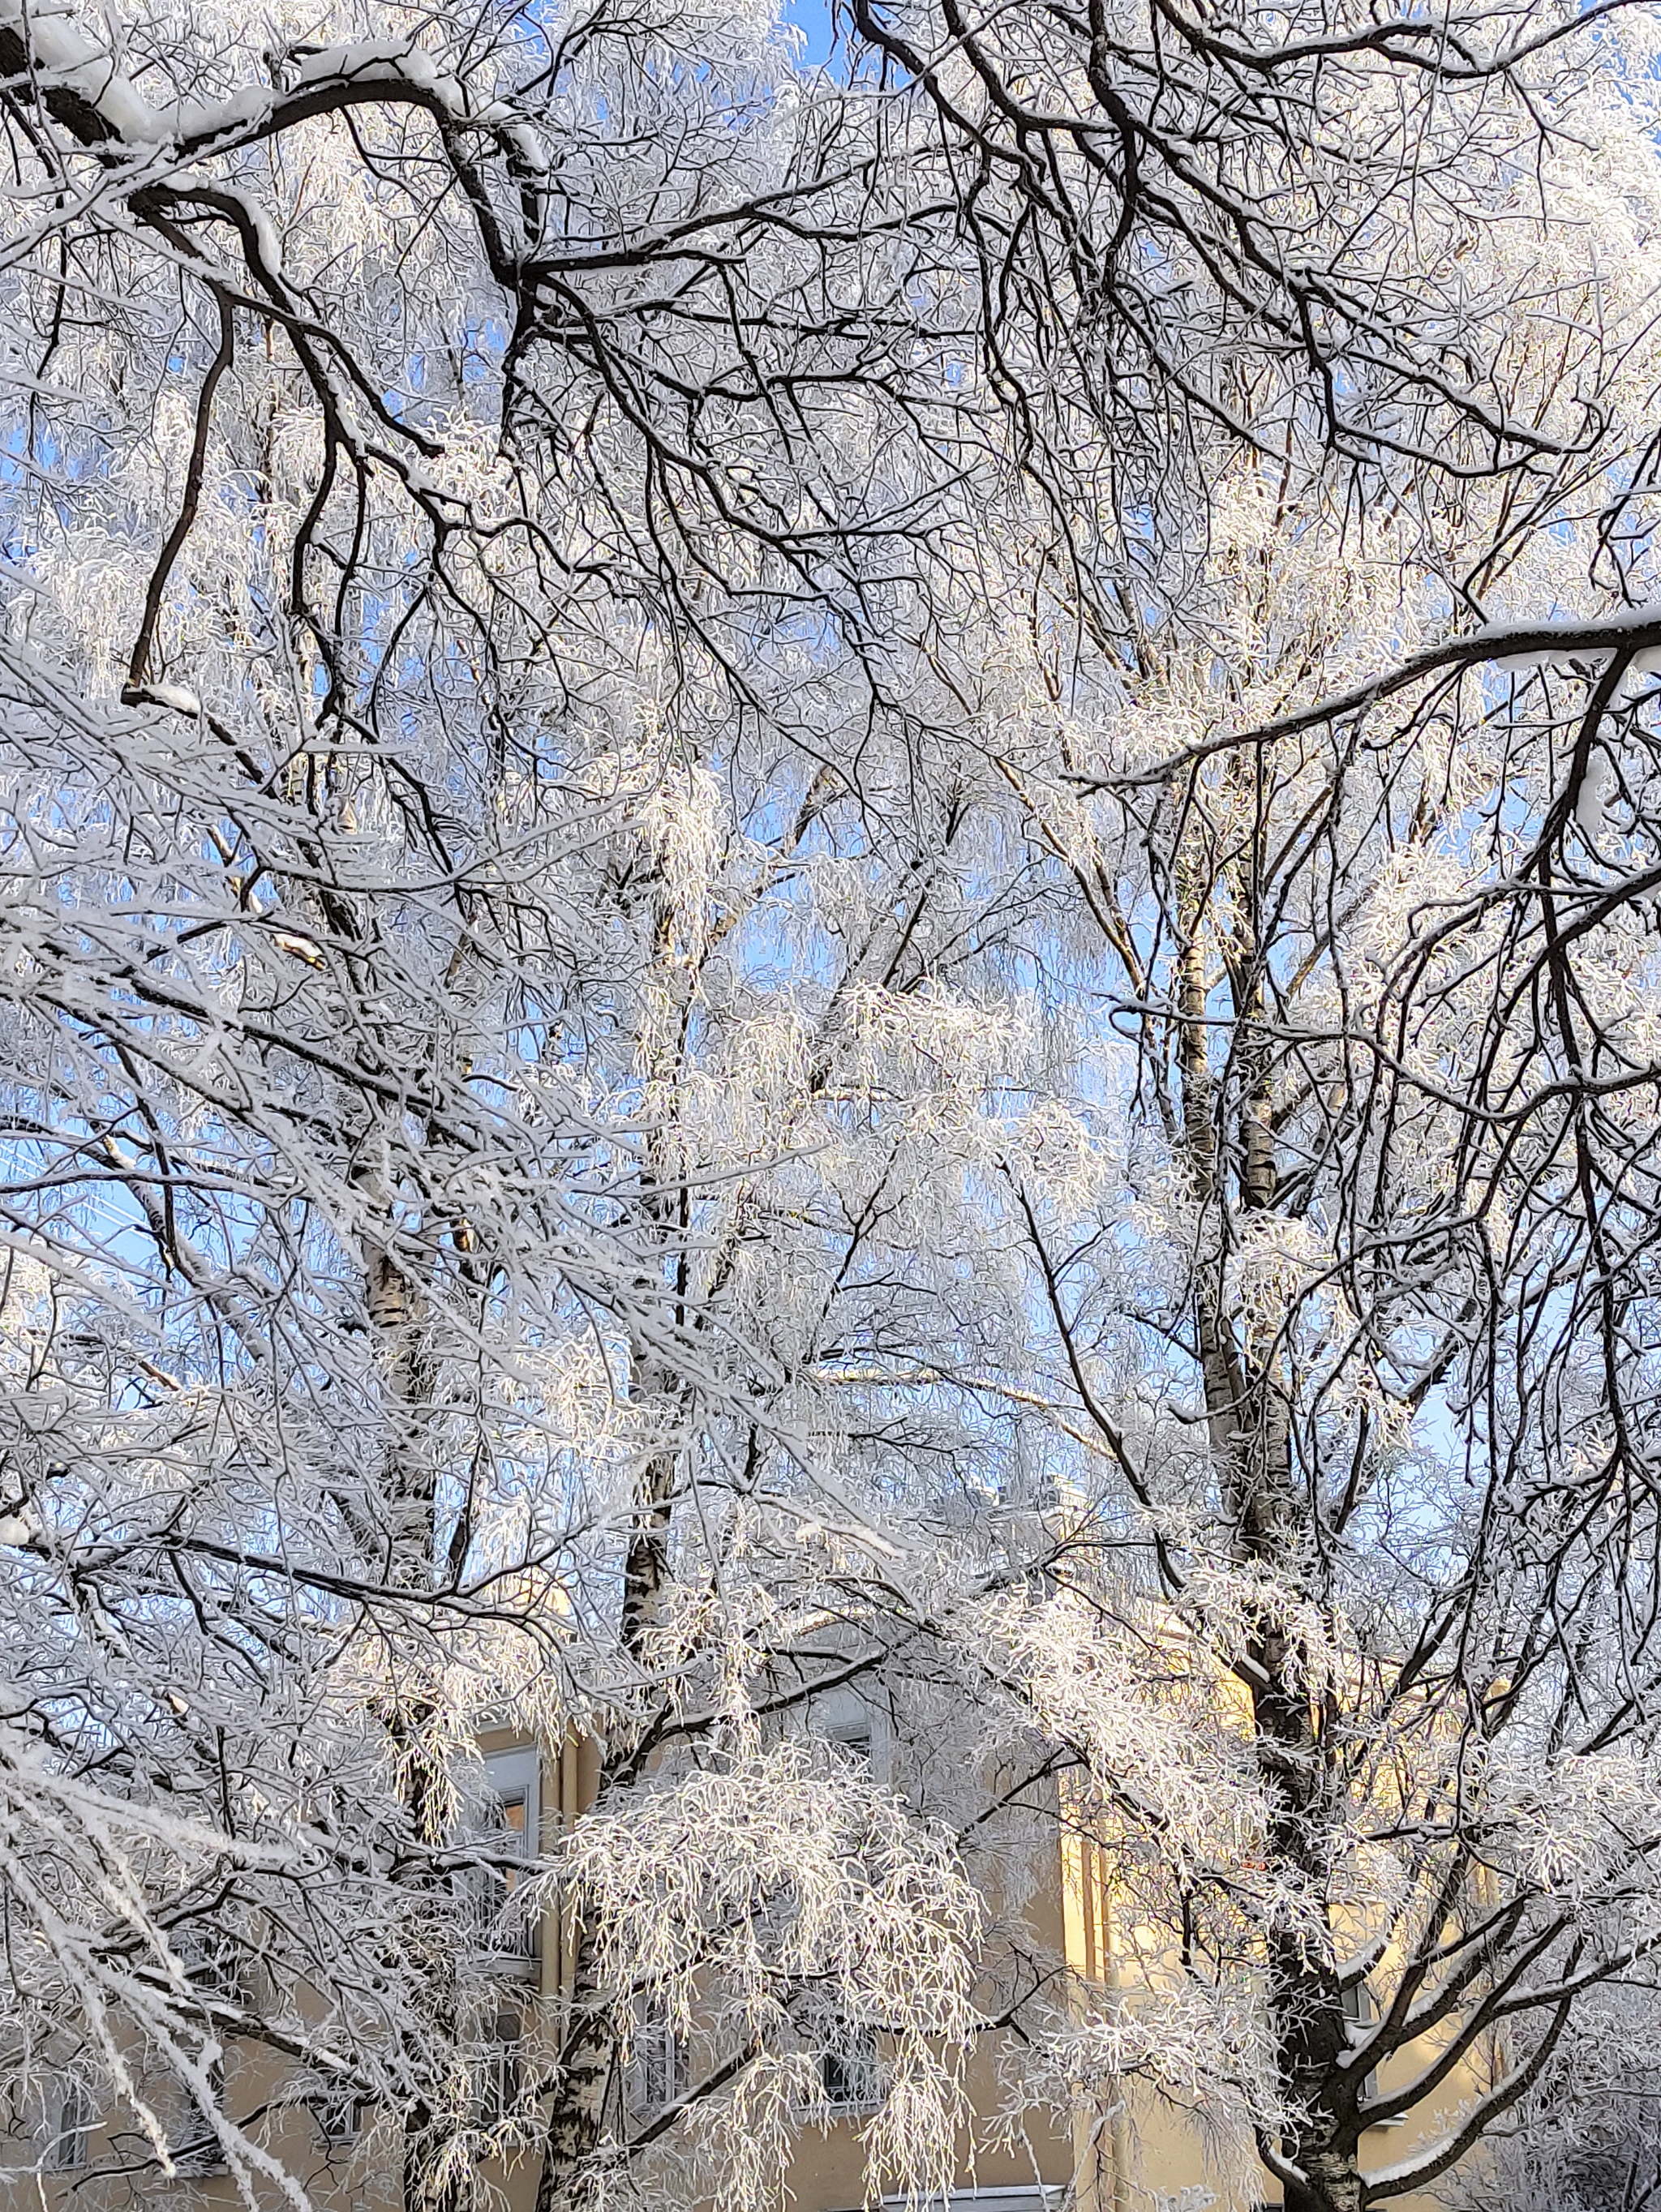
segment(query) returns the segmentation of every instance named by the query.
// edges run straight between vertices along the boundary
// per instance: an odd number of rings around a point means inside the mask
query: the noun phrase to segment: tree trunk
[[[371,1242],[366,1252],[365,1304],[381,1369],[386,1443],[381,1482],[386,1581],[394,1589],[422,1593],[432,1587],[436,1553],[436,1468],[424,1441],[434,1385],[431,1357],[423,1340],[419,1296],[391,1250]],[[441,2164],[458,2116],[444,2108],[441,2085],[433,2085],[405,2114],[400,2194],[405,2212],[466,2212],[471,2190],[465,2179],[444,2173]],[[389,1701],[383,1721],[397,1755],[404,1801],[415,1835],[430,1844],[442,1844],[448,1796],[442,1759],[430,1748],[429,1730],[435,1716],[430,1702],[419,1692],[412,1702],[399,1697]],[[417,1865],[408,1877],[431,1892],[423,1917],[432,1923],[423,1985],[427,2016],[443,2031],[454,2032],[458,1999],[450,1951],[450,1892]]]
[[[1195,1285],[1196,1322],[1208,1425],[1238,1565],[1300,1580],[1315,1557],[1314,1531],[1292,1455],[1290,1384],[1271,1330],[1263,1342],[1238,1336],[1227,1307],[1227,1255],[1232,1245],[1231,1206],[1247,1216],[1272,1207],[1275,1194],[1270,1066],[1264,1039],[1261,955],[1250,861],[1232,861],[1227,906],[1233,919],[1226,963],[1233,986],[1231,1110],[1236,1117],[1238,1189],[1227,1188],[1216,1120],[1221,1089],[1211,1073],[1209,986],[1204,946],[1218,886],[1192,836],[1176,861],[1179,946],[1176,1036],[1183,1151],[1202,1222]],[[1348,2039],[1334,1962],[1311,1946],[1308,1910],[1288,1913],[1266,1931],[1269,1997],[1284,2087],[1297,2106],[1315,2108],[1316,2124],[1285,2148],[1309,2185],[1287,2192],[1287,2212],[1360,2212],[1361,2196],[1354,2111],[1326,2108]],[[1262,1613],[1243,1656],[1251,1703],[1254,1751],[1272,1806],[1270,1863],[1325,1917],[1330,1786],[1301,1650],[1278,1619]]]
[[[618,2084],[618,2027],[612,2003],[596,1977],[594,1946],[579,1917],[574,1931],[557,2075],[547,2117],[545,2153],[536,2198],[536,2212],[579,2212],[591,2194],[587,2178],[604,2134],[606,2108]],[[620,1620],[620,1644],[624,1655],[642,1671],[648,1663],[648,1638],[656,1620],[669,1570],[668,1537],[678,1455],[672,1449],[654,1455],[642,1478],[625,1559]],[[632,1742],[608,1746],[599,1778],[597,1798],[603,1801],[613,1782],[633,1771],[637,1760]],[[636,1358],[633,1371],[636,1388],[642,1395],[675,1396],[671,1379],[653,1363]]]
[[[1355,2151],[1309,2146],[1300,2151],[1298,2162],[1307,2180],[1307,2187],[1287,2186],[1285,2194],[1285,2212],[1362,2212],[1363,2191]]]
[[[604,2005],[594,1972],[593,1946],[579,1924],[575,1932],[569,1986],[565,1994],[565,2029],[559,2052],[559,2071],[546,2123],[545,2145],[535,2203],[537,2212],[570,2212],[585,2203],[587,2178],[602,2132],[607,2095],[616,2062],[616,2027],[609,2008]]]

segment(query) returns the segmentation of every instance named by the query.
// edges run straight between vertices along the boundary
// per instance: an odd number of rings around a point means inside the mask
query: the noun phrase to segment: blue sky
[[[782,13],[785,20],[803,32],[805,41],[803,58],[807,64],[823,63],[829,56],[832,42],[831,0],[783,0]]]

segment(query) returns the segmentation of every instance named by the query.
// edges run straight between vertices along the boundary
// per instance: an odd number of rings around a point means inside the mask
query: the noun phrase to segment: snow
[[[265,126],[280,108],[283,94],[255,83],[213,102],[182,101],[158,110],[147,100],[119,66],[113,52],[78,28],[68,8],[23,6],[21,0],[0,0],[0,21],[26,33],[43,82],[75,92],[105,120],[113,138],[134,147],[208,143]],[[411,39],[378,39],[333,46],[299,59],[295,88],[383,86],[390,95],[415,93],[433,100],[459,120],[469,116],[465,90],[454,76],[441,70],[432,56]],[[545,152],[528,131],[520,149],[532,167],[546,167]]]
[[[1609,806],[1618,791],[1618,778],[1613,763],[1603,746],[1593,746],[1577,796],[1573,815],[1578,827],[1587,838],[1595,842],[1606,826]]]
[[[447,112],[459,118],[467,111],[463,88],[453,76],[441,71],[431,57],[411,40],[368,40],[328,48],[302,59],[296,74],[298,85],[308,87],[336,81],[350,84],[378,80],[434,95]]]

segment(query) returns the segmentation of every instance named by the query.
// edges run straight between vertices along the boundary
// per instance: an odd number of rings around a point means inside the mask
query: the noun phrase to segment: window
[[[880,2069],[874,2033],[860,2023],[841,2022],[820,2059],[820,2074],[824,2103],[831,2112],[866,2112],[881,2101]]]
[[[1344,1986],[1341,1997],[1345,2021],[1354,2031],[1362,2031],[1376,2024],[1378,2016],[1370,1989],[1363,1982]],[[1379,2093],[1376,2068],[1369,2071],[1359,2086],[1357,2094],[1363,2106],[1376,2100]],[[1372,2123],[1375,2125],[1394,2125],[1401,2124],[1399,2119]],[[1351,2041],[1358,2045],[1363,2039],[1359,2032],[1352,2034]]]
[[[86,2084],[75,2075],[64,2075],[55,2085],[49,2113],[50,2124],[46,2162],[50,2170],[65,2172],[87,2165],[94,2118],[91,2097]]]
[[[853,1760],[867,1770],[872,1765],[873,1745],[873,1732],[868,1720],[861,1719],[836,1723],[826,1727],[824,1732],[826,1740],[837,1746]]]
[[[488,1855],[488,1863],[466,1869],[461,1882],[478,1942],[502,1968],[526,1971],[536,1953],[536,1929],[531,1916],[515,1916],[510,1910],[512,1899],[539,1852],[540,1828],[538,1755],[532,1748],[489,1757],[465,1825],[468,1838]]]
[[[643,2003],[632,2035],[632,2049],[627,2083],[627,2098],[630,2109],[640,2118],[659,2115],[677,2100],[686,2087],[684,2049],[675,2030],[660,2007],[649,1999]]]
[[[169,2153],[177,2175],[186,2179],[203,2178],[224,2172],[227,2161],[217,2133],[198,2118],[188,2132],[182,2131],[169,2141]]]
[[[812,1701],[807,1724],[813,1737],[834,1747],[849,1763],[880,1779],[885,1769],[886,1740],[879,1717],[855,1690],[843,1688],[825,1693]]]
[[[1340,1993],[1344,2020],[1352,2032],[1349,2039],[1354,2046],[1362,2039],[1360,2032],[1373,2024],[1374,2011],[1371,1993],[1364,1982],[1345,1985]],[[1375,2096],[1377,2088],[1376,2072],[1370,2071],[1360,2086],[1357,2094],[1365,2104]]]
[[[502,2127],[514,2112],[521,2093],[523,2021],[516,2008],[500,2006],[488,2019],[476,2075],[475,2124],[482,2129],[491,2131]]]
[[[952,2191],[941,2203],[943,2212],[1059,2212],[1071,2191],[1061,2185],[1037,2184],[996,2187],[973,2187]],[[882,2201],[885,2209],[904,2206],[908,2200],[896,2197],[885,2197]]]
[[[240,2006],[249,2001],[250,1980],[247,1955],[236,1935],[231,1930],[198,1924],[168,1930],[169,1943],[194,1992],[210,2003]]]
[[[362,2110],[361,2099],[349,2090],[330,2089],[316,2094],[309,2101],[309,2106],[321,2143],[330,2151],[345,2148],[356,2141],[362,2127]]]
[[[183,2091],[176,2091],[173,2108],[179,2123],[169,2136],[169,2152],[178,2174],[184,2179],[221,2173],[227,2164],[217,2131],[197,2106],[186,2100]],[[215,2059],[207,2069],[207,2086],[216,2110],[223,2111],[225,2081],[223,2059]]]

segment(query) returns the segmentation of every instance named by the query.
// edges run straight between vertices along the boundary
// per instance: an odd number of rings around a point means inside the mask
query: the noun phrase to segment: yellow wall
[[[1212,2189],[1228,2205],[1196,2125],[1140,2085],[1130,2085],[1121,2110],[1104,2118],[1081,2112],[1069,2130],[1039,2117],[1015,2148],[966,2136],[958,2148],[958,2185],[985,2200],[980,2212],[1028,2212],[995,2199],[997,2191],[1078,2189],[1080,2212],[1153,2212],[1161,2198],[1180,2203],[1184,2191]],[[1110,1902],[1094,1844],[1065,1834],[1054,1860],[1054,1879],[1031,1901],[1026,1916],[1034,1948],[1067,1963],[1081,1988],[1112,1989],[1129,1971],[1123,1942],[1116,1944]],[[371,2131],[332,2159],[323,2152],[306,2113],[291,2110],[273,2131],[271,2146],[301,2175],[325,2212],[394,2212],[396,2146]],[[858,2120],[839,2119],[803,2130],[789,2170],[788,2185],[798,2212],[855,2212],[866,2197]],[[571,1741],[541,1762],[540,1844],[545,1850],[593,1796],[599,1762],[593,1745]],[[565,1972],[565,1946],[555,1916],[542,1929],[538,1960],[524,1978],[503,1983],[557,2000]],[[1364,2166],[1396,2164],[1437,2121],[1434,2112],[1397,2129],[1375,2130],[1364,2152]],[[1000,2106],[995,2048],[973,2055],[967,2076],[971,2102],[990,2137]],[[252,2108],[272,2086],[269,2063],[250,2054],[231,2085],[244,2110]],[[94,2198],[68,2197],[67,2176],[48,2178],[45,2201],[116,2206],[144,2201],[100,2185]],[[536,2175],[523,2165],[517,2172],[498,2176],[513,2212],[532,2212]],[[236,2202],[228,2179],[193,2183],[193,2201],[217,2209]],[[17,2173],[9,2201],[41,2206],[34,2176]],[[1468,2075],[1450,2083],[1445,2101],[1451,2109],[1478,2085]],[[517,1748],[521,1741],[505,1731],[483,1741],[485,1755]],[[1400,2212],[1436,2212],[1433,2198],[1399,2199]],[[1275,2194],[1259,2182],[1237,2203],[1246,2206]],[[1394,2062],[1398,2079],[1415,2069],[1409,2052]]]

